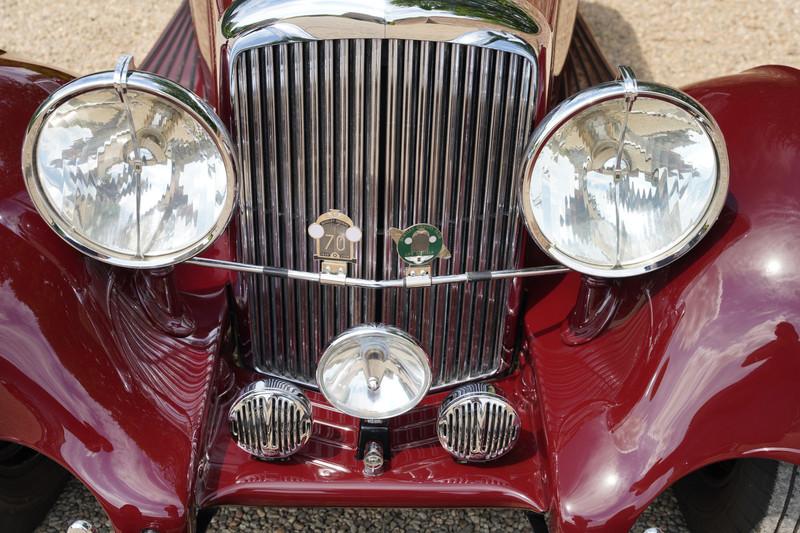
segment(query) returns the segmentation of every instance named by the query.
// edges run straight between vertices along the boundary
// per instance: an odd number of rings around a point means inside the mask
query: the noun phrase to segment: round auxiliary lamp
[[[335,408],[347,414],[361,419],[357,457],[363,460],[365,476],[377,476],[383,471],[385,460],[389,458],[391,447],[387,419],[400,415],[414,408],[424,397],[430,388],[432,377],[427,355],[414,339],[400,329],[383,325],[362,325],[342,333],[331,342],[318,363],[317,382],[323,394]]]
[[[318,363],[317,380],[321,391],[333,406],[344,413],[367,421],[378,421],[394,417],[413,409],[424,397],[430,388],[432,376],[428,358],[423,349],[406,333],[394,327],[381,325],[366,325],[353,328],[341,334],[331,342]]]

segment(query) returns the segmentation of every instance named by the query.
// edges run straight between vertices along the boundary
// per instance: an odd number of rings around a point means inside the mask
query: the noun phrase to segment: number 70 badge
[[[338,274],[342,263],[356,263],[356,243],[362,239],[362,232],[347,215],[336,209],[332,209],[319,216],[315,222],[309,225],[308,234],[315,242],[314,258],[323,261],[323,271],[328,266],[335,267],[326,269]],[[325,264],[330,261],[330,265]]]

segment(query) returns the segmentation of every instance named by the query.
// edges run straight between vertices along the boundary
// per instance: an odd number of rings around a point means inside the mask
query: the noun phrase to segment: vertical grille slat
[[[497,166],[497,152],[490,147],[498,146],[499,130],[505,103],[503,99],[506,82],[506,55],[499,55],[495,58],[494,73],[490,85],[488,99],[490,112],[487,122],[486,144],[487,148],[484,163],[484,174],[499,176],[500,170]],[[481,248],[477,269],[481,271],[499,268],[497,257],[492,254],[491,245],[494,241],[494,228],[500,216],[493,199],[497,198],[498,180],[488,180],[482,210],[482,225],[480,235]],[[498,332],[484,328],[477,328],[474,344],[481,347],[476,372],[482,374],[490,370],[491,359],[484,357]],[[495,300],[492,293],[496,288],[494,283],[481,285],[479,297],[476,303],[477,323],[482,323],[495,314],[491,303]]]
[[[430,142],[431,146],[429,159],[428,176],[442,176],[443,147],[447,138],[445,127],[447,123],[444,114],[447,108],[446,93],[447,44],[442,43],[435,43],[435,51],[431,119]],[[444,325],[441,320],[436,320],[437,312],[441,315],[439,304],[442,300],[442,291],[438,287],[425,292],[425,307],[422,319],[424,324],[429,324],[427,335],[422,340],[429,349],[429,357],[436,372],[433,379],[437,381],[441,380],[443,366],[442,362],[441,343]],[[442,209],[442,191],[444,185],[440,179],[429,180],[430,198],[426,220],[445,220],[441,213]]]
[[[317,207],[319,213],[322,213],[322,205],[335,205],[335,192],[334,123],[334,104],[335,100],[334,81],[334,43],[330,41],[323,41],[324,60],[322,69],[323,75],[324,96],[321,100],[320,116],[323,127],[324,149],[324,157],[321,171],[324,175],[324,192]],[[321,316],[323,323],[323,328],[320,334],[320,344],[329,339],[335,330],[335,315],[327,310],[335,307],[336,301],[333,287],[320,287],[321,301],[315,306],[310,305],[309,308],[314,309]]]
[[[450,243],[454,248],[452,261],[456,265],[463,265],[468,268],[469,262],[466,239],[473,220],[468,219],[471,200],[471,192],[469,167],[474,151],[473,140],[466,132],[473,132],[476,101],[475,94],[475,86],[478,79],[475,71],[479,50],[470,46],[466,50],[466,61],[463,78],[462,124],[460,136],[459,171],[457,175],[457,188],[455,220],[460,222],[455,225],[454,239]],[[456,312],[452,318],[454,327],[451,331],[455,335],[448,347],[451,356],[455,362],[455,374],[450,379],[454,379],[458,376],[470,376],[466,354],[469,342],[465,333],[469,331],[469,324],[464,322],[467,311],[466,304],[473,291],[472,283],[464,286],[453,286],[449,288],[452,302],[460,312]]]
[[[413,208],[412,188],[410,183],[413,166],[413,156],[411,140],[415,130],[417,116],[415,112],[414,71],[414,41],[406,41],[402,47],[403,60],[403,67],[399,71],[401,75],[402,97],[400,109],[398,113],[401,119],[399,126],[399,158],[398,165],[400,170],[399,189],[395,198],[395,204],[391,208],[395,226],[402,229],[410,225],[411,215],[408,211]],[[396,323],[402,330],[408,330],[408,294],[403,291],[397,291],[397,304],[393,315],[384,319],[389,323]],[[395,255],[392,260],[399,264],[399,260]],[[398,272],[402,269],[398,266],[394,271]],[[405,199],[406,205],[400,206]],[[396,147],[389,147],[391,151]]]
[[[393,223],[395,208],[397,181],[397,155],[394,149],[397,139],[399,93],[398,95],[399,63],[399,41],[391,40],[387,43],[385,107],[386,111],[385,126],[385,141],[383,146],[385,155],[385,165],[384,200],[382,225],[385,231]],[[397,277],[396,266],[396,259],[390,242],[384,233],[382,241],[383,247],[383,259],[384,271],[392,278]],[[381,320],[388,321],[392,317],[397,298],[397,289],[388,289],[382,296],[382,307]]]
[[[492,51],[484,48],[480,50],[479,63],[479,79],[477,95],[475,124],[476,140],[472,159],[470,200],[471,204],[466,244],[466,258],[467,270],[479,271],[479,260],[492,253],[484,248],[485,241],[481,238],[481,229],[489,221],[480,216],[484,203],[484,190],[492,184],[493,180],[483,178],[487,175],[485,170],[488,118],[492,109],[488,100],[490,83],[492,79]],[[482,318],[477,312],[484,297],[484,284],[470,284],[465,292],[465,299],[463,321],[467,328],[464,337],[468,344],[460,352],[469,353],[471,347],[479,344],[480,331],[483,329]],[[481,354],[478,350],[466,363],[468,375],[479,375]]]
[[[254,248],[253,255],[259,257],[263,255],[262,251],[267,249],[267,241],[265,229],[267,225],[266,216],[268,212],[265,203],[267,199],[265,187],[265,157],[272,157],[264,154],[267,150],[264,140],[262,121],[251,120],[250,124],[252,131],[253,146],[252,161],[252,171],[254,179],[250,190],[254,193],[250,198],[250,202],[253,207],[254,237],[252,244]],[[253,97],[251,101],[253,117],[260,117],[264,115],[263,109],[262,70],[261,58],[263,51],[255,49],[248,52],[252,75],[250,77],[252,86],[251,91]],[[270,318],[266,316],[262,307],[258,305],[256,316],[263,328],[262,338],[259,342],[260,346],[269,347],[262,340],[272,338],[272,324]],[[259,292],[270,294],[269,279],[257,277],[252,281]]]
[[[351,42],[351,59],[348,63],[349,72],[352,82],[349,86],[352,95],[349,100],[350,110],[349,133],[352,147],[349,153],[351,170],[349,183],[350,201],[346,211],[357,226],[364,227],[363,189],[364,185],[363,165],[364,161],[364,119],[365,55],[366,41],[359,39]],[[357,323],[362,315],[363,304],[362,291],[352,288],[348,290],[350,299],[351,323]],[[366,261],[370,259],[362,256],[359,268],[363,273]]]
[[[240,66],[235,73],[235,80],[236,94],[233,99],[238,145],[238,157],[240,166],[249,176],[250,172],[249,162],[250,156],[248,100],[251,96],[247,86],[248,72],[246,68],[246,54],[240,58]],[[252,219],[253,214],[251,180],[247,178],[242,180],[242,197],[240,201],[240,221],[241,233],[249,238],[238,239],[239,252],[245,261],[252,261],[256,260],[255,254],[252,247],[255,231]],[[262,327],[260,321],[260,311],[258,303],[261,294],[258,277],[254,275],[242,275],[243,288],[249,295],[247,303],[251,331],[260,331]],[[262,353],[266,347],[261,345],[259,335],[251,335],[251,349],[256,353]]]
[[[365,207],[363,224],[378,220],[380,203],[379,196],[381,185],[380,151],[381,143],[380,131],[381,125],[382,65],[383,42],[379,40],[371,40],[370,45],[367,91],[366,122],[366,134],[365,141],[367,160],[364,170],[366,174],[365,187]],[[378,260],[380,252],[378,232],[367,232],[364,237],[364,249],[363,262],[365,266],[365,274],[368,279],[374,279],[379,276],[378,265]],[[364,317],[374,317],[376,312],[378,295],[372,291],[363,291],[366,299]]]
[[[428,187],[429,180],[425,180],[425,165],[428,160],[429,138],[427,130],[430,119],[430,97],[429,93],[430,83],[429,76],[431,43],[427,41],[416,42],[415,73],[413,82],[416,87],[415,126],[412,142],[407,155],[413,166],[413,203],[413,208],[409,224],[417,222],[428,221],[427,205],[430,201],[430,191]],[[422,340],[425,328],[422,311],[426,297],[430,291],[413,291],[405,293],[409,300],[408,304],[409,310],[407,316],[408,332],[416,338]]]
[[[519,160],[533,125],[533,66],[525,56],[478,46],[443,42],[384,39],[343,39],[274,44],[250,49],[234,59],[233,106],[241,167],[243,171],[239,251],[244,262],[313,271],[317,270],[306,228],[324,211],[340,208],[364,230],[357,264],[351,267],[351,275],[369,279],[396,279],[403,269],[387,230],[424,222],[438,226],[453,257],[434,264],[435,275],[514,267],[519,219],[516,208]],[[246,275],[241,279],[247,297],[254,365],[257,370],[314,386],[317,358],[335,335],[358,324],[376,322],[397,325],[417,338],[432,360],[434,388],[492,375],[501,369],[515,340],[504,337],[505,308],[510,282],[498,281],[423,289],[370,291]]]
[[[308,195],[307,208],[305,219],[314,221],[320,210],[320,206],[324,193],[324,188],[320,178],[320,163],[322,140],[321,122],[325,119],[318,115],[320,107],[320,50],[317,42],[308,43],[307,59],[305,77],[308,81],[305,88],[308,127],[306,137],[307,145],[306,156],[310,190]],[[320,309],[313,305],[305,305],[305,310],[310,327],[307,353],[318,353],[322,348],[322,314]],[[309,286],[310,297],[308,302],[321,302],[321,287],[315,284]],[[314,247],[309,244],[307,248],[307,263],[313,262]],[[310,361],[304,357],[304,372],[307,376],[311,369]]]
[[[302,264],[308,264],[311,259],[308,254],[308,240],[306,234],[307,219],[306,204],[307,187],[310,185],[305,164],[305,130],[307,123],[305,108],[304,88],[306,81],[304,76],[305,54],[305,43],[292,43],[290,51],[290,60],[292,67],[289,72],[292,89],[289,93],[289,104],[288,113],[291,135],[291,150],[293,166],[293,174],[292,184],[295,188],[292,200],[292,208],[289,219],[295,239],[295,260]],[[309,352],[308,333],[309,324],[305,312],[307,308],[309,285],[305,283],[296,283],[295,288],[296,299],[295,303],[294,322],[297,338],[296,350],[293,354],[293,369],[298,376],[307,376],[310,365],[307,358],[301,355]]]
[[[274,59],[273,50],[267,48],[264,52],[264,87],[265,93],[262,102],[264,113],[262,120],[266,129],[267,147],[266,157],[268,166],[266,179],[269,199],[266,216],[266,224],[264,233],[269,243],[262,251],[262,257],[281,258],[281,245],[280,241],[267,234],[268,228],[273,229],[280,228],[280,192],[278,180],[278,171],[279,149],[276,119],[274,108],[276,101]],[[262,330],[263,346],[272,348],[276,364],[279,368],[284,366],[285,348],[285,335],[279,334],[285,330],[285,325],[282,320],[282,312],[284,297],[284,284],[278,280],[270,280],[265,279],[264,284],[268,287],[267,291],[261,293],[272,302],[276,311],[268,314],[272,324],[273,335],[270,339],[266,330]]]
[[[295,186],[292,182],[291,132],[289,110],[289,95],[290,91],[288,45],[275,46],[276,55],[274,68],[275,78],[275,114],[278,150],[276,154],[279,163],[279,167],[275,182],[279,195],[278,225],[272,229],[272,239],[281,239],[280,248],[280,257],[270,258],[290,268],[296,268],[295,263],[292,206]],[[273,311],[282,315],[282,329],[275,334],[284,337],[285,349],[282,355],[284,366],[283,370],[291,377],[296,377],[295,357],[297,352],[294,312],[296,292],[295,282],[290,280],[285,283],[281,308]],[[261,301],[262,306],[269,303]]]
[[[460,135],[459,126],[460,122],[459,111],[461,107],[461,58],[464,47],[456,46],[451,49],[450,74],[448,109],[448,118],[446,134],[446,145],[442,200],[443,204],[442,219],[444,223],[442,230],[445,243],[452,243],[454,238],[454,230],[453,215],[455,207],[453,197],[457,188],[454,183],[456,175],[456,165]],[[436,348],[441,350],[442,367],[439,373],[441,382],[446,383],[452,381],[455,374],[454,361],[448,345],[456,340],[450,338],[450,324],[452,320],[451,294],[455,292],[446,286],[436,287],[438,304],[437,309],[437,324],[433,327],[438,327],[441,322],[441,342],[437,342]],[[451,263],[447,265],[448,273],[452,273]]]
[[[346,213],[349,212],[349,194],[350,186],[348,160],[350,151],[349,142],[349,120],[350,116],[349,93],[349,67],[350,61],[349,40],[337,41],[339,50],[336,56],[338,67],[338,86],[333,89],[338,92],[337,118],[335,123],[338,127],[335,156],[339,161],[337,173],[334,177],[337,192],[336,196],[338,208]],[[338,316],[336,331],[344,331],[353,320],[348,297],[351,289],[334,288],[335,300],[335,307],[324,310]]]

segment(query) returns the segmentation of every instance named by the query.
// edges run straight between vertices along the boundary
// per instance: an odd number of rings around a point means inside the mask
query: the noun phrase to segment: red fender
[[[201,433],[208,409],[214,363],[227,324],[227,276],[185,267],[179,278],[194,293],[183,294],[180,314],[191,333],[171,331],[153,306],[155,295],[141,296],[145,291],[158,289],[159,278],[101,264],[83,256],[60,239],[35,211],[25,190],[21,174],[20,155],[26,124],[41,101],[70,77],[55,71],[0,56],[0,123],[4,127],[0,147],[0,385],[0,439],[18,442],[45,454],[66,467],[93,492],[118,531],[138,532],[151,526],[161,532],[184,532],[194,518],[194,486],[203,439]]]
[[[719,221],[696,250],[661,272],[609,285],[619,307],[609,326],[597,339],[572,347],[561,340],[581,279],[569,274],[551,286],[540,286],[525,315],[525,328],[535,366],[546,435],[552,493],[551,524],[555,532],[627,532],[641,511],[660,493],[683,476],[707,464],[731,458],[757,456],[800,463],[800,275],[796,269],[800,261],[800,99],[800,70],[771,66],[697,84],[686,89],[715,116],[726,139],[731,165],[730,193]]]

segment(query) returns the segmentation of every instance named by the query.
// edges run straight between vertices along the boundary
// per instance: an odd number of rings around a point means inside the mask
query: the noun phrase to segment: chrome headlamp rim
[[[61,87],[44,100],[34,113],[28,125],[23,143],[22,160],[24,182],[35,208],[48,224],[62,239],[85,255],[111,265],[135,269],[150,269],[175,265],[196,256],[213,243],[224,231],[230,222],[237,199],[236,167],[233,144],[224,125],[210,106],[189,90],[172,81],[144,71],[130,71],[125,84],[126,89],[143,92],[166,100],[188,114],[199,123],[208,134],[219,151],[228,177],[225,202],[220,215],[205,237],[176,252],[143,258],[111,250],[67,229],[71,226],[50,204],[43,190],[36,163],[36,153],[40,132],[47,118],[63,104],[71,99],[86,93],[103,89],[115,89],[115,71],[108,70],[92,74],[76,79]]]
[[[619,278],[640,275],[659,269],[673,262],[687,253],[703,238],[720,215],[726,199],[729,181],[729,162],[725,140],[717,123],[702,105],[690,96],[676,89],[658,83],[635,81],[635,96],[662,100],[677,106],[695,119],[711,141],[715,152],[717,168],[717,178],[714,191],[704,214],[690,230],[685,237],[656,257],[620,268],[603,267],[577,260],[561,251],[556,244],[546,237],[537,222],[529,201],[532,182],[533,169],[540,152],[552,136],[571,119],[584,110],[609,100],[626,98],[630,93],[631,88],[624,79],[598,85],[580,92],[567,99],[553,109],[535,128],[525,152],[522,166],[523,178],[519,200],[525,224],[533,239],[542,250],[555,260],[571,269],[587,275],[606,278]]]

